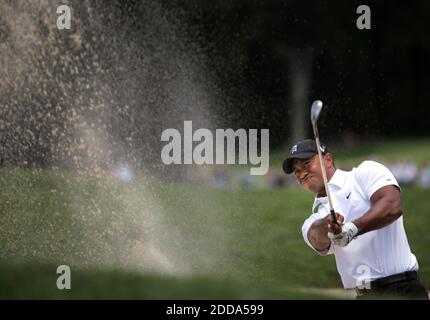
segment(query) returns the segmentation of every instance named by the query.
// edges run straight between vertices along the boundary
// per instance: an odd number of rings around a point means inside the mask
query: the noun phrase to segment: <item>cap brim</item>
[[[284,172],[287,174],[291,174],[293,171],[291,165],[294,159],[298,159],[302,160],[311,158],[312,157],[318,153],[312,152],[305,152],[303,153],[299,153],[295,155],[284,160],[282,167]]]

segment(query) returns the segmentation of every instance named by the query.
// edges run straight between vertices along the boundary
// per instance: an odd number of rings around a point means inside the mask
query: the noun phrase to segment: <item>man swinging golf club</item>
[[[302,231],[305,242],[320,255],[334,254],[337,267],[345,289],[356,289],[358,298],[365,298],[387,296],[420,299],[428,299],[428,293],[417,276],[418,264],[416,257],[411,252],[403,224],[403,214],[400,197],[400,187],[391,172],[382,164],[372,161],[365,161],[351,171],[343,171],[335,168],[334,159],[326,145],[320,143],[317,125],[317,121],[322,108],[322,102],[317,100],[313,104],[311,110],[311,119],[316,140],[304,140],[297,143],[292,147],[290,156],[283,162],[283,170],[288,174],[294,173],[299,184],[304,188],[316,194],[312,209],[313,213],[303,224]]]

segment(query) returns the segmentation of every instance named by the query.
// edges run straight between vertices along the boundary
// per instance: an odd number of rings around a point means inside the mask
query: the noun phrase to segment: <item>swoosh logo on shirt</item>
[[[350,199],[349,198],[351,194],[351,191],[346,197],[346,199]]]

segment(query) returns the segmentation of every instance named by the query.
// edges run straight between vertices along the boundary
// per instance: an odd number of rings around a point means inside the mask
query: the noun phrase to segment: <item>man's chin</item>
[[[304,188],[309,191],[313,193],[319,194],[318,193],[320,192],[320,188],[317,187],[317,186],[310,184],[312,185],[305,185]]]
[[[308,191],[314,193],[316,193],[312,190],[314,190],[311,186],[305,185],[303,185],[303,188]]]
[[[301,184],[304,189],[310,192],[315,193],[319,193],[322,187],[324,186],[319,186],[312,177],[309,177],[305,182]]]

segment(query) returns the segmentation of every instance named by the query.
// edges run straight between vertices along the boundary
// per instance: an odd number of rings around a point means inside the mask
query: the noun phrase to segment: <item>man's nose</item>
[[[304,179],[307,174],[308,174],[307,170],[304,169],[300,171],[299,176],[300,179]]]

